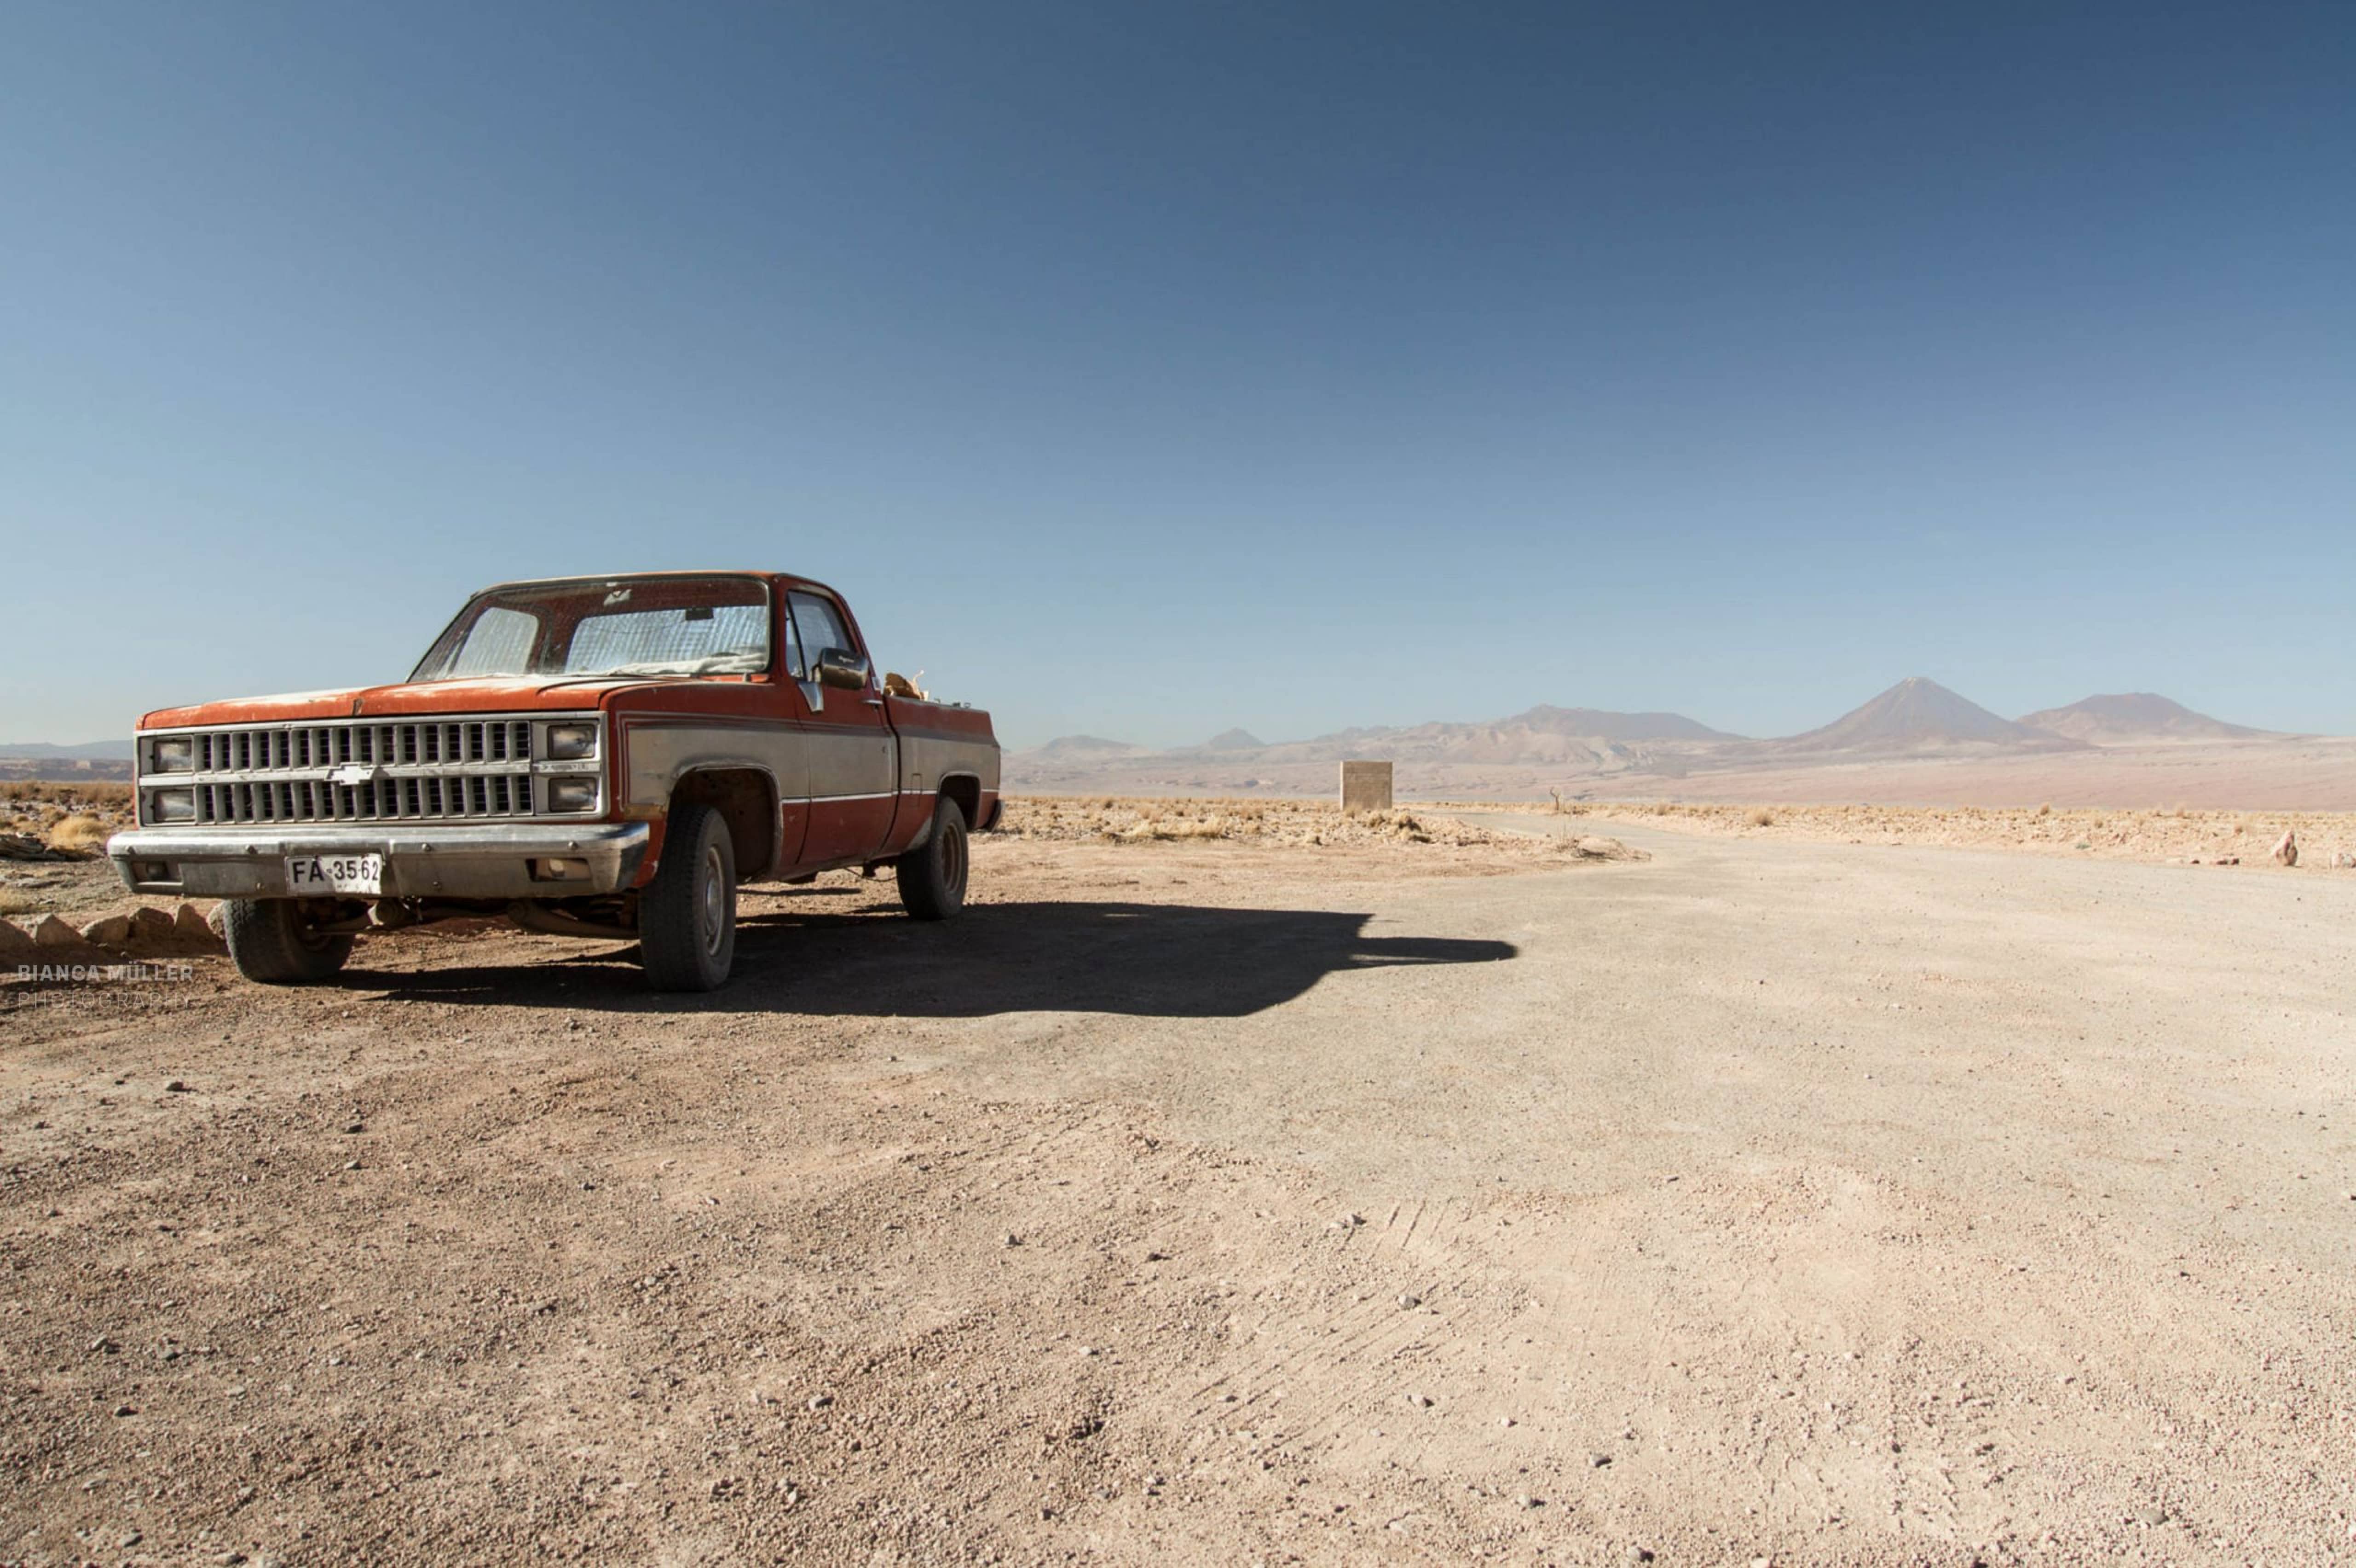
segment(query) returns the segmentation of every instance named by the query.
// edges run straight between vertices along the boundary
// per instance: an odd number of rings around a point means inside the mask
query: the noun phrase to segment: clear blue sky
[[[781,566],[830,580],[851,596],[885,662],[996,709],[1010,744],[1076,731],[1177,743],[1238,723],[1274,740],[1353,724],[1495,717],[1537,702],[1674,709],[1749,734],[1814,726],[1905,674],[1926,673],[2009,715],[2101,690],[2154,688],[2239,722],[2356,732],[2356,13],[2342,5],[313,5],[16,2],[0,11],[0,740],[102,739],[166,701],[397,677],[472,586],[503,577],[679,565]]]

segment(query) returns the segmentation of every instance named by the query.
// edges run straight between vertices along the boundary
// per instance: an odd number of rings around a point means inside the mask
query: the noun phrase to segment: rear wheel
[[[723,816],[709,805],[691,803],[674,805],[669,815],[656,877],[640,898],[638,915],[641,956],[649,985],[663,991],[710,991],[726,981],[732,969],[736,930],[736,877],[732,837]]]
[[[951,918],[960,911],[965,900],[969,866],[969,844],[965,816],[957,802],[945,795],[937,799],[935,819],[924,843],[896,858],[894,864],[901,900],[908,913],[919,920],[937,921]]]
[[[332,978],[345,965],[353,946],[352,935],[322,933],[306,919],[298,901],[291,899],[239,899],[225,901],[222,931],[230,955],[240,973],[252,981],[267,984],[314,984]]]

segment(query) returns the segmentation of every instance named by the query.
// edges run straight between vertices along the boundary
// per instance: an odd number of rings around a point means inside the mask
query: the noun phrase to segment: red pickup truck
[[[988,831],[999,816],[1000,752],[987,712],[926,699],[896,677],[880,685],[854,617],[833,590],[795,575],[708,571],[524,581],[490,588],[473,597],[402,684],[190,705],[148,713],[135,736],[138,826],[110,841],[109,856],[131,890],[224,899],[230,955],[246,977],[273,984],[324,981],[343,967],[356,934],[495,912],[533,931],[637,939],[649,984],[666,990],[710,990],[731,973],[739,882],[807,880],[830,869],[893,867],[907,912],[930,921],[956,915],[966,897],[969,830]]]

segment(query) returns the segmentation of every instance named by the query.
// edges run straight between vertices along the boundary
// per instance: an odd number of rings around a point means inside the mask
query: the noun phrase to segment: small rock
[[[1513,1428],[1516,1424],[1515,1418],[1508,1416],[1500,1416],[1497,1421],[1497,1425],[1501,1428]]]
[[[89,1346],[90,1352],[102,1354],[112,1354],[120,1349],[119,1344],[110,1338],[102,1336],[92,1340]]]
[[[1362,1226],[1365,1222],[1363,1217],[1355,1212],[1347,1212],[1334,1222],[1334,1228],[1347,1230]]]
[[[365,1123],[355,1121],[346,1125],[341,1128],[342,1132],[348,1135],[357,1135],[365,1132]]]
[[[206,913],[192,902],[182,901],[177,905],[172,912],[172,921],[176,933],[184,938],[209,940],[214,934]]]
[[[2296,866],[2298,859],[2298,848],[2294,830],[2286,830],[2271,850],[2272,859],[2277,863],[2286,867]]]
[[[826,1393],[820,1393],[810,1397],[808,1403],[808,1408],[812,1411],[823,1410],[834,1403],[833,1395]]]
[[[30,935],[37,945],[54,948],[77,946],[81,943],[80,933],[58,915],[50,914],[43,917],[33,928]]]
[[[206,926],[217,938],[225,939],[228,901],[224,901],[217,903],[205,916]]]
[[[1525,1510],[1531,1510],[1543,1506],[1543,1499],[1528,1494],[1520,1494],[1514,1499],[1515,1506]]]
[[[1411,1392],[1406,1396],[1409,1404],[1419,1409],[1428,1409],[1432,1407],[1434,1403],[1431,1398],[1419,1392]]]
[[[1023,1240],[1017,1233],[1008,1232],[1002,1236],[1001,1244],[1007,1248],[1013,1248],[1023,1245]]]
[[[136,1547],[144,1539],[143,1532],[135,1528],[127,1531],[120,1538],[119,1545],[123,1548]]]
[[[142,906],[130,916],[130,934],[134,941],[145,944],[168,942],[177,931],[174,916],[166,911],[150,906]]]
[[[94,945],[108,947],[121,946],[127,944],[133,929],[132,919],[127,916],[117,915],[100,918],[82,926],[79,933],[82,940]]]
[[[174,1079],[167,1082],[164,1086],[166,1093],[190,1093],[188,1085],[183,1080]]]
[[[1588,1457],[1591,1467],[1601,1468],[1610,1467],[1613,1462],[1613,1456],[1607,1452],[1596,1451],[1590,1453]]]
[[[112,1413],[116,1417],[129,1417],[137,1414],[136,1407],[128,1403],[122,1403],[114,1407]]]
[[[1397,1297],[1398,1305],[1403,1309],[1411,1309],[1420,1306],[1422,1299],[1419,1296],[1410,1293],[1402,1293]]]
[[[32,951],[37,945],[31,934],[10,922],[0,919],[0,957],[9,957]]]
[[[1625,1561],[1631,1563],[1644,1563],[1654,1561],[1654,1553],[1648,1549],[1642,1546],[1633,1545],[1626,1549],[1624,1555]]]
[[[2169,1517],[2164,1507],[2155,1504],[2141,1509],[2137,1517],[2144,1525],[2156,1527],[2166,1522]]]

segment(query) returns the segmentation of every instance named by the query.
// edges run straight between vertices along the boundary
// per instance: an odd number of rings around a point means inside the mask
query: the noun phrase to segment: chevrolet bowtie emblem
[[[328,774],[330,783],[341,786],[355,786],[377,782],[384,776],[383,770],[372,764],[358,763],[346,763],[336,768]]]

